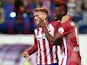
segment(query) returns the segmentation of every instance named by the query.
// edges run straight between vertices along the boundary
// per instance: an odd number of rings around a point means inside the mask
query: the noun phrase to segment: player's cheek
[[[38,17],[34,17],[34,20],[37,25],[39,22],[39,21]]]

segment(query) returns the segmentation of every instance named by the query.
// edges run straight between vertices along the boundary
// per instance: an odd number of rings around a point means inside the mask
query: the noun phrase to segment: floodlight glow
[[[23,16],[24,18],[27,17],[27,13],[23,13]]]
[[[16,18],[16,13],[15,12],[11,12],[10,15],[10,17],[14,18],[15,16]]]

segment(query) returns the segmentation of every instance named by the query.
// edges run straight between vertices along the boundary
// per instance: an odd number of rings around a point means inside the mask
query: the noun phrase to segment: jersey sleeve
[[[60,26],[60,22],[53,22],[51,23],[54,28],[54,32],[56,32],[56,31]]]
[[[27,51],[29,55],[30,55],[37,51],[38,47],[37,46],[37,41],[35,35],[34,36],[34,45],[31,47],[32,48]]]
[[[61,25],[56,31],[56,34],[63,36],[64,36],[72,32],[73,32],[73,25],[72,27],[70,23],[64,23],[62,24]]]

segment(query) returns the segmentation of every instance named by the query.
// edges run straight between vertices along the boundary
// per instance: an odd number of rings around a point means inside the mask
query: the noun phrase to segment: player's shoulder
[[[70,22],[70,25],[75,27],[77,25],[73,22],[74,21]]]
[[[76,26],[74,22],[71,20],[66,22],[65,22],[60,25],[64,26],[75,27]]]
[[[53,21],[49,23],[52,24],[50,25],[57,26],[61,24],[59,21]]]

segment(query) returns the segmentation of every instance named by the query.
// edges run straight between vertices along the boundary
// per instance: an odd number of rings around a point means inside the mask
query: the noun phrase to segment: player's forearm
[[[48,30],[44,22],[41,27],[42,27],[44,31],[46,36],[50,43],[50,45],[54,45],[55,40],[54,37],[53,37],[50,35]]]
[[[50,32],[45,32],[47,38],[50,42],[51,45],[56,45],[54,44],[59,45],[62,43],[62,36],[58,35],[54,37],[53,37],[48,33]]]
[[[30,55],[37,51],[38,48],[37,45],[33,45],[31,49],[27,51],[29,55]]]
[[[43,24],[42,28],[44,29],[45,34],[51,45],[58,44],[56,45],[60,45],[62,42],[62,38],[63,36],[59,34],[57,34],[53,37],[50,35],[48,30],[47,29],[46,25]]]

